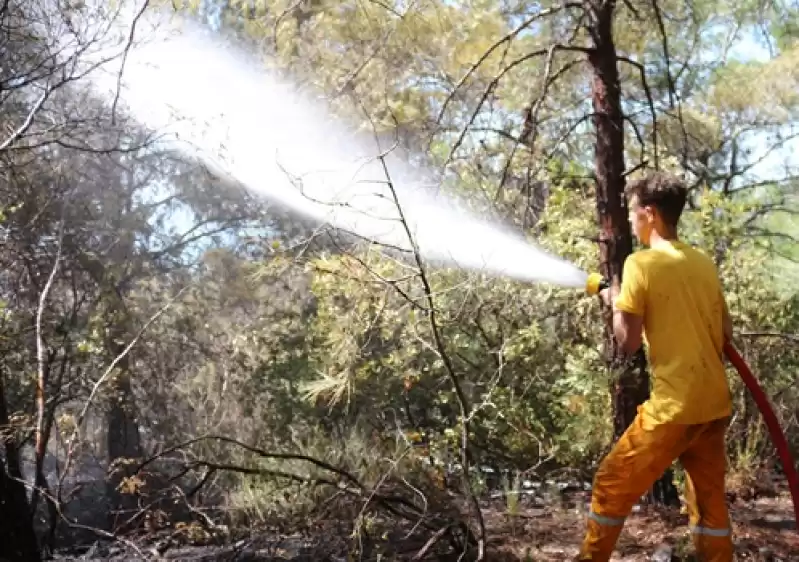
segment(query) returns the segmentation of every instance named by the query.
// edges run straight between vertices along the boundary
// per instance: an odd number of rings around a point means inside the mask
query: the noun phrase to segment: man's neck
[[[650,236],[649,245],[652,248],[656,248],[670,245],[674,242],[678,242],[679,240],[676,229],[668,231],[660,232],[656,230],[653,230]]]

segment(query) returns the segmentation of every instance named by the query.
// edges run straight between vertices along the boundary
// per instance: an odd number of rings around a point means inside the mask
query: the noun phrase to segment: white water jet
[[[378,157],[379,151],[332,118],[320,104],[261,69],[253,56],[241,51],[215,33],[185,18],[154,12],[139,21],[137,34],[145,33],[151,38],[128,51],[119,102],[133,118],[153,130],[168,131],[180,140],[180,149],[205,161],[211,169],[223,172],[249,189],[298,212],[375,241],[410,250],[411,246],[393,197],[399,198],[401,212],[424,259],[456,267],[530,282],[541,281],[569,287],[584,287],[587,275],[574,265],[545,253],[521,237],[472,215],[451,199],[436,194],[417,179],[407,165],[392,157],[388,163],[391,187]],[[111,101],[116,94],[118,61],[90,74],[93,88]]]

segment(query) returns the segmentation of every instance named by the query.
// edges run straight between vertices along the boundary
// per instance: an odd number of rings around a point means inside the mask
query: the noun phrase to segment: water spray
[[[796,531],[799,532],[799,476],[786,438],[775,413],[765,393],[747,364],[732,343],[727,341],[722,349],[724,353],[735,368],[749,391],[762,415],[781,462],[788,484],[794,509],[795,520],[798,526]],[[592,296],[598,295],[601,291],[610,287],[610,282],[599,273],[590,273],[587,278],[585,289],[588,294]]]

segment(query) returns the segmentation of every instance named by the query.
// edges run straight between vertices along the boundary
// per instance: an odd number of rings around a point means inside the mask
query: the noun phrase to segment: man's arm
[[[614,304],[613,313],[613,328],[615,337],[621,350],[627,354],[632,354],[637,351],[643,345],[643,318],[642,316],[616,309]]]
[[[621,288],[612,288],[608,300],[613,312],[612,326],[615,338],[622,352],[629,354],[636,352],[643,344],[643,325],[645,306],[646,282],[644,273],[635,255],[630,255],[624,263]]]

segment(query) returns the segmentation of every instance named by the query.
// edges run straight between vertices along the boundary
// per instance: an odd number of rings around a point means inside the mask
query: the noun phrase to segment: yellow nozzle
[[[597,295],[601,291],[609,286],[608,282],[598,273],[591,273],[588,277],[586,284],[586,292],[592,296]]]

